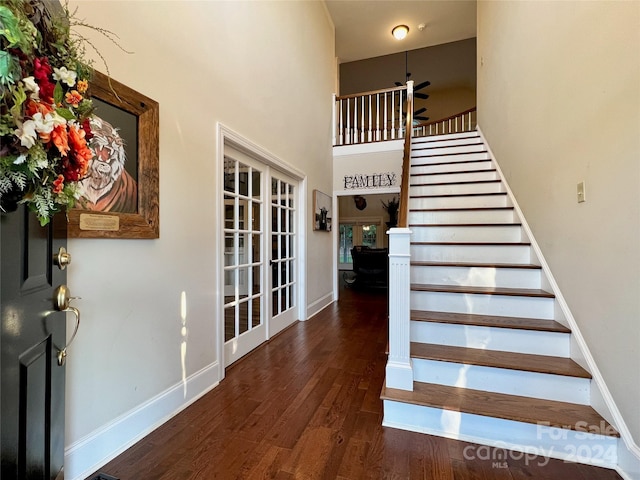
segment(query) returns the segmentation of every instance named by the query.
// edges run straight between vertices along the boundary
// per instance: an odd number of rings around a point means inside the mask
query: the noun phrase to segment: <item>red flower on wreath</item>
[[[47,57],[43,57],[34,59],[34,76],[40,88],[40,92],[39,94],[41,99],[49,103],[53,103],[53,96],[55,85],[50,79],[53,71],[50,65]]]

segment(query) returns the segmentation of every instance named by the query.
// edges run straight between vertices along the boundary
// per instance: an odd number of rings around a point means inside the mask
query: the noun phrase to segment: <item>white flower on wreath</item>
[[[68,70],[65,66],[53,69],[53,78],[60,81],[66,83],[70,87],[74,86],[76,82],[77,74],[74,70]]]
[[[36,82],[33,76],[29,76],[22,79],[22,81],[27,91],[31,92],[30,97],[35,100],[39,100],[39,93],[40,87]]]

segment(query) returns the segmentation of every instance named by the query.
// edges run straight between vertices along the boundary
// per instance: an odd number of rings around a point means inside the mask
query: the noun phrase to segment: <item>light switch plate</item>
[[[577,184],[577,195],[578,203],[581,203],[586,201],[586,197],[585,182],[583,181]]]

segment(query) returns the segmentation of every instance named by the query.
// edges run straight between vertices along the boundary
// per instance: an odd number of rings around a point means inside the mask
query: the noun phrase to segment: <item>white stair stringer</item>
[[[619,440],[619,433],[591,407],[593,387],[591,375],[570,358],[573,339],[563,320],[558,318],[559,307],[554,295],[547,290],[549,283],[518,217],[511,194],[480,135],[469,133],[413,139],[408,226],[411,230],[410,306],[411,310],[410,335],[414,385],[413,392],[383,387],[384,425],[523,452],[612,468],[616,468]],[[503,412],[489,405],[507,404]],[[479,401],[473,406],[469,398]]]

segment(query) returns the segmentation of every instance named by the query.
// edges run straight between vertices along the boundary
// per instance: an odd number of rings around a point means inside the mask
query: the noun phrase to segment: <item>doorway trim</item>
[[[297,318],[302,321],[307,319],[306,308],[307,299],[306,290],[306,243],[307,233],[306,229],[307,213],[307,176],[300,170],[285,162],[264,148],[253,142],[220,122],[216,122],[216,134],[217,146],[215,166],[215,174],[213,202],[217,218],[213,220],[216,231],[214,246],[216,252],[214,269],[215,273],[215,300],[217,347],[217,360],[220,381],[225,377],[224,354],[224,305],[223,291],[224,287],[223,267],[224,263],[223,253],[224,237],[224,202],[221,194],[224,189],[223,169],[225,152],[225,144],[259,161],[272,169],[279,171],[291,177],[299,182],[298,203],[296,248],[298,253],[298,267],[296,287],[297,303]]]

